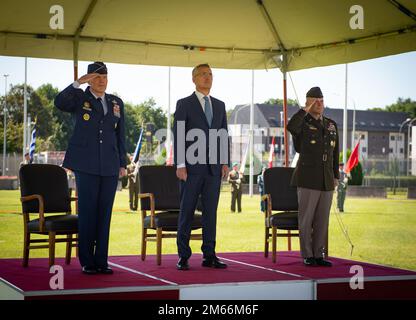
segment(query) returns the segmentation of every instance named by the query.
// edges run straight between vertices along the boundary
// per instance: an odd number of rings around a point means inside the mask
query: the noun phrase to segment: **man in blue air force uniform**
[[[116,96],[105,93],[107,85],[107,69],[105,64],[101,62],[96,62],[88,65],[88,73],[77,80],[59,93],[55,100],[55,106],[63,111],[72,113],[75,119],[75,127],[66,152],[63,166],[73,171],[75,175],[78,194],[79,238],[79,258],[83,273],[88,274],[113,274],[112,270],[108,265],[108,248],[111,214],[119,176],[125,176],[126,159],[124,125],[124,108],[123,101]],[[84,91],[78,87],[86,82],[90,86]]]

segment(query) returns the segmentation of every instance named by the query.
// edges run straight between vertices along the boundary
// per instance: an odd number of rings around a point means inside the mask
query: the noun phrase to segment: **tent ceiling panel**
[[[277,39],[281,40],[288,58],[287,71],[368,59],[416,50],[416,0],[361,0],[360,4],[364,10],[364,29],[351,30],[349,22],[352,16],[349,9],[358,2],[354,0],[289,0],[212,0],[208,1],[172,0],[133,1],[125,0],[62,0],[58,3],[64,8],[64,30],[52,30],[49,26],[51,6],[57,4],[55,0],[26,1],[22,0],[2,0],[0,6],[0,55],[66,59],[74,59],[74,43],[79,40],[78,59],[87,61],[100,60],[119,63],[182,66],[193,66],[198,63],[208,62],[214,67],[238,69],[262,69],[280,66],[276,59],[281,52]],[[408,9],[407,14],[399,10],[397,3]],[[85,16],[85,26],[79,27]],[[91,5],[91,13],[86,14]],[[80,30],[79,39],[75,36]]]

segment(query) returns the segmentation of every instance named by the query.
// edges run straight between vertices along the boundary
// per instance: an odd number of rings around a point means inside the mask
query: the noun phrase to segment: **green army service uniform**
[[[327,241],[328,237],[328,231],[329,215],[332,202],[333,192],[335,187],[334,183],[334,179],[339,179],[339,138],[336,123],[331,119],[324,117],[317,120],[307,113],[302,108],[291,118],[288,124],[288,129],[293,138],[295,149],[299,154],[297,165],[292,177],[292,185],[298,187],[299,219],[299,228],[301,253],[303,258],[322,258],[327,255],[328,247]]]
[[[138,202],[139,186],[138,175],[138,171],[134,170],[136,169],[136,164],[132,161],[127,167],[127,171],[129,190],[129,201],[130,209],[135,212],[138,208]]]
[[[243,176],[239,171],[231,170],[228,177],[228,181],[231,185],[231,211],[235,213],[236,207],[236,201],[237,203],[237,207],[238,213],[241,213],[242,209],[241,205],[242,193],[242,180]]]
[[[339,184],[337,188],[337,206],[340,212],[344,212],[344,206],[346,195],[347,190],[348,180],[346,173],[342,170],[340,170],[340,175]]]

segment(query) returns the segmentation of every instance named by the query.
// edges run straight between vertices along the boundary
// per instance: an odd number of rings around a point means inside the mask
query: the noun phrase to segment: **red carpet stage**
[[[416,299],[416,272],[331,257],[333,268],[303,266],[298,252],[278,252],[278,263],[271,263],[271,257],[265,259],[262,253],[224,253],[217,255],[230,266],[226,269],[213,269],[201,267],[201,254],[194,254],[190,260],[191,269],[187,271],[177,271],[175,267],[177,260],[177,255],[163,255],[161,267],[156,265],[155,256],[148,256],[145,262],[141,261],[139,256],[118,256],[110,257],[110,264],[114,271],[113,276],[101,275],[88,276],[81,273],[78,260],[73,257],[71,266],[65,265],[63,259],[57,259],[55,264],[63,266],[63,289],[52,290],[50,286],[50,280],[55,274],[49,272],[47,258],[31,258],[28,269],[21,267],[21,259],[0,259],[0,299],[167,299],[240,300],[296,299],[311,300],[342,299]],[[357,286],[357,267],[364,276],[363,288],[351,289]]]

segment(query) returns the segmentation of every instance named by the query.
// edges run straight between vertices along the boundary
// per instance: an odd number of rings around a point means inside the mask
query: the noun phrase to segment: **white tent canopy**
[[[349,21],[354,15],[349,9],[358,2],[354,0],[211,0],[207,1],[197,0],[60,0],[59,5],[63,7],[64,26],[62,30],[51,30],[49,22],[54,15],[49,9],[58,2],[54,0],[2,0],[0,6],[0,55],[93,61],[98,60],[118,63],[175,66],[193,66],[202,62],[209,62],[213,67],[236,69],[263,69],[281,67],[276,57],[285,57],[286,66],[285,71],[357,61],[416,50],[416,0],[364,0],[358,1],[364,12],[364,28],[352,30]]]
[[[287,95],[286,72],[307,68],[352,62],[416,50],[416,0],[360,0],[359,5],[363,20],[363,29],[351,28],[350,21],[356,19],[357,11],[351,10],[358,3],[354,0],[143,0],[59,0],[63,13],[63,29],[54,30],[49,24],[60,13],[50,9],[57,4],[57,0],[2,0],[0,4],[0,55],[63,59],[74,60],[74,78],[78,77],[78,60],[150,65],[181,66],[191,67],[201,63],[209,63],[212,67],[235,69],[265,69],[279,67],[283,73],[283,80],[285,141],[287,141]],[[288,165],[288,144],[285,142],[285,164]]]

